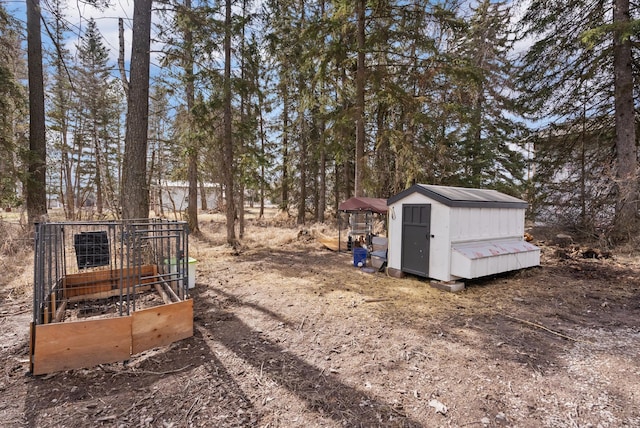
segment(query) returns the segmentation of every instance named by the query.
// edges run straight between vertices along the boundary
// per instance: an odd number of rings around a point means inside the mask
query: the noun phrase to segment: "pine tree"
[[[293,100],[294,73],[296,57],[294,49],[297,45],[296,33],[293,27],[295,14],[295,8],[292,0],[271,0],[267,1],[266,31],[267,48],[273,59],[277,82],[274,90],[280,100],[280,117],[277,125],[280,151],[279,182],[279,210],[288,213],[291,204],[290,200],[291,174],[291,143],[292,131],[291,120]]]
[[[591,2],[578,0],[567,3],[563,1],[536,1],[531,2],[522,20],[523,33],[536,41],[523,58],[524,66],[521,79],[524,103],[536,117],[563,123],[567,126],[582,120],[585,111],[589,118],[605,118],[609,116],[613,108],[615,121],[615,177],[610,177],[615,184],[615,215],[611,222],[611,237],[617,240],[629,238],[637,225],[637,202],[639,195],[635,116],[633,104],[633,70],[631,37],[634,24],[630,14],[637,15],[637,7],[626,0],[612,0],[608,2]],[[600,143],[606,151],[609,141],[604,140]],[[589,98],[584,98],[585,91],[589,92]]]
[[[489,186],[519,196],[518,184],[523,184],[524,161],[521,151],[517,149],[521,135],[519,131],[520,125],[513,120],[519,115],[511,96],[514,92],[513,80],[514,70],[509,57],[515,35],[510,32],[510,11],[507,4],[484,0],[475,7],[467,29],[455,50],[455,55],[461,65],[459,69],[460,78],[456,80],[457,92],[462,104],[462,125],[461,141],[464,166],[464,174],[460,179],[460,184],[481,188]]]
[[[365,161],[365,153],[367,144],[366,140],[365,125],[365,96],[366,74],[366,12],[367,4],[366,0],[356,0],[356,5],[355,9],[357,25],[357,59],[356,80],[355,84],[356,88],[356,103],[355,107],[356,117],[356,133],[355,166],[354,196],[359,197],[364,196]]]
[[[17,184],[20,178],[19,169],[19,161],[16,155],[20,151],[21,135],[25,135],[27,125],[24,119],[26,111],[26,105],[25,88],[19,83],[24,77],[26,65],[20,46],[21,41],[19,24],[0,3],[0,207],[9,209],[19,205],[19,200]]]
[[[62,2],[57,0],[51,3],[51,12],[54,18],[52,25],[54,29],[52,42],[55,48],[52,54],[51,66],[53,67],[53,76],[49,90],[51,101],[47,112],[49,120],[49,127],[54,143],[54,150],[59,152],[60,169],[59,173],[60,185],[59,193],[62,197],[66,219],[75,219],[75,204],[73,180],[73,149],[70,145],[69,139],[71,131],[72,117],[72,109],[74,101],[74,85],[69,64],[71,63],[69,51],[65,46],[66,41],[65,34],[68,30]]]
[[[198,202],[197,198],[198,172],[198,156],[199,148],[191,134],[194,132],[193,127],[195,126],[193,122],[192,111],[194,107],[195,99],[194,64],[194,47],[192,23],[190,17],[192,10],[192,4],[191,0],[185,0],[184,5],[179,11],[183,16],[177,20],[183,24],[182,32],[183,30],[184,51],[182,56],[183,60],[185,94],[187,113],[188,134],[187,139],[189,143],[187,146],[188,169],[187,176],[189,188],[188,198],[187,217],[188,224],[190,231],[196,235],[200,234],[198,219]]]
[[[108,166],[107,160],[109,135],[108,126],[109,121],[112,117],[110,113],[110,67],[108,63],[108,51],[97,28],[95,21],[90,19],[77,49],[79,61],[76,80],[78,96],[79,116],[83,121],[83,132],[78,132],[77,137],[85,140],[85,153],[78,153],[84,166],[84,171],[91,174],[92,178],[87,181],[92,184],[95,200],[95,205],[98,215],[102,215],[105,204],[104,197],[105,197],[104,182],[107,176]]]
[[[227,243],[234,248],[237,244],[237,239],[235,231],[236,208],[234,199],[236,184],[234,176],[234,149],[232,115],[232,98],[231,65],[232,58],[231,54],[232,30],[232,0],[225,0],[224,39],[224,66],[223,89],[223,157],[222,168],[225,187],[226,199],[226,221]]]

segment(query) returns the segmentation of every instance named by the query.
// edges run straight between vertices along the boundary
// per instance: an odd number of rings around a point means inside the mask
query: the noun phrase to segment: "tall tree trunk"
[[[482,187],[483,183],[483,166],[482,161],[483,157],[482,136],[482,118],[484,105],[483,94],[483,86],[481,81],[478,85],[477,92],[472,103],[472,122],[471,126],[473,131],[471,136],[472,140],[471,143],[472,155],[469,161],[471,168],[470,180],[473,187]]]
[[[192,141],[191,140],[188,158],[188,199],[187,216],[189,232],[197,236],[200,232],[199,228],[198,213],[198,152],[197,143]],[[190,116],[188,120],[192,120]]]
[[[326,203],[326,166],[327,162],[326,149],[326,137],[325,132],[326,124],[324,119],[322,119],[320,125],[320,137],[319,141],[320,147],[319,172],[318,206],[316,220],[321,223],[325,221]]]
[[[119,47],[118,66],[120,73],[124,92],[126,98],[128,98],[129,92],[129,84],[126,73],[125,68],[125,50],[124,27],[123,18],[118,18],[119,34]]]
[[[244,239],[245,227],[245,197],[246,176],[245,167],[243,166],[239,174],[238,197],[238,203],[237,207],[238,211],[239,228],[238,230],[240,239]],[[247,7],[246,0],[242,0],[242,20],[240,54],[240,65],[241,81],[245,83],[245,58],[246,54],[245,49],[246,6]],[[247,90],[244,88],[240,90],[240,123],[245,123],[248,115],[246,111],[247,107]],[[246,155],[245,140],[245,135],[238,139],[238,150],[241,156]]]
[[[587,228],[587,211],[586,202],[587,198],[586,185],[586,176],[587,172],[586,167],[586,142],[587,134],[586,130],[587,120],[587,110],[586,98],[583,105],[581,122],[582,120],[580,158],[580,208],[581,228]]]
[[[74,181],[73,187],[75,191],[75,202],[77,209],[76,219],[81,219],[82,211],[84,204],[81,193],[81,186],[80,186],[82,174],[82,170],[80,167],[81,161],[81,157],[79,154],[83,152],[84,148],[84,140],[75,136],[73,145],[75,153],[75,158],[73,161],[72,169],[74,172],[73,183]],[[78,117],[75,129],[79,131],[83,127],[82,122]]]
[[[346,201],[352,194],[352,186],[355,176],[351,167],[353,163],[351,159],[344,158],[338,168],[338,169],[343,168],[340,170],[343,180],[339,180],[344,184],[337,192],[338,196],[342,192]],[[338,96],[341,96],[340,104],[342,107],[343,111],[349,111],[352,105],[348,97],[346,88],[349,86],[348,78],[345,67],[339,68],[336,63],[337,71],[340,76],[342,90],[340,95],[336,90],[336,104],[338,104]],[[354,135],[351,129],[347,129],[346,127],[341,127],[340,132],[340,141],[343,146],[347,148],[347,153],[353,149],[353,145],[351,143],[354,139]],[[339,199],[335,202],[339,204]]]
[[[258,105],[259,113],[260,137],[260,151],[261,155],[260,172],[260,208],[259,217],[260,219],[264,218],[265,204],[265,184],[266,180],[265,173],[265,164],[264,160],[266,151],[265,150],[265,133],[264,128],[263,105],[262,92],[258,93],[259,107]]]
[[[226,219],[227,243],[235,248],[237,243],[235,231],[235,221],[236,213],[234,197],[235,191],[233,160],[232,116],[231,103],[231,23],[232,0],[226,0],[225,15],[224,59],[225,57],[224,72],[224,123],[223,162],[223,170],[225,186],[226,206]]]
[[[64,146],[65,148],[62,153],[62,164],[64,179],[64,189],[65,198],[64,202],[65,206],[65,218],[69,220],[75,219],[75,202],[73,185],[72,180],[72,170],[71,163],[69,159],[69,154],[66,148],[66,137],[62,137],[65,141]]]
[[[638,221],[637,214],[639,192],[638,185],[638,166],[634,114],[632,57],[630,37],[627,33],[631,23],[629,7],[629,0],[614,0],[614,23],[616,30],[614,30],[614,78],[615,120],[617,165],[616,174],[617,187],[618,191],[617,195],[616,212],[613,237],[621,240],[628,239],[632,233],[636,233]]]
[[[320,223],[324,222],[326,209],[326,162],[327,158],[326,153],[326,122],[324,118],[324,114],[321,115],[319,133],[320,131],[319,140],[319,149],[320,153],[319,160],[319,178],[318,201],[318,207],[316,215],[316,221]],[[322,79],[320,83],[320,94],[321,100],[325,100],[325,79]],[[324,18],[325,12],[325,1],[321,0],[320,5],[320,16]]]
[[[333,172],[335,185],[334,186],[334,198],[333,211],[337,213],[338,211],[340,200],[340,170],[338,162],[334,161],[334,167]]]
[[[289,204],[289,188],[288,165],[289,160],[288,157],[288,134],[289,130],[288,102],[288,90],[285,84],[280,84],[283,92],[283,127],[282,154],[282,179],[281,199],[282,199],[280,207],[281,211],[288,212]]]
[[[377,185],[377,191],[375,196],[380,197],[384,195],[391,195],[390,190],[393,186],[391,183],[392,173],[391,168],[393,164],[390,149],[391,151],[388,134],[384,131],[388,126],[389,105],[385,102],[379,102],[376,109],[376,126],[377,132],[375,150],[375,159],[374,164],[376,169],[376,173],[379,177]]]
[[[245,186],[243,182],[238,183],[238,205],[237,203],[238,210],[239,226],[238,235],[240,239],[244,238],[245,226],[245,212],[244,214],[245,199],[244,195],[245,191]]]
[[[27,0],[26,8],[27,14],[28,71],[29,91],[29,145],[30,151],[28,161],[28,174],[26,186],[26,192],[28,220],[30,224],[41,221],[43,216],[47,214],[46,197],[46,146],[44,92],[41,35],[41,13],[39,0]]]
[[[364,195],[363,188],[365,160],[365,123],[364,119],[365,99],[365,81],[366,77],[365,66],[365,16],[366,0],[357,0],[357,50],[356,97],[356,142],[355,165],[355,174],[354,191],[356,198]]]
[[[195,99],[194,80],[193,37],[190,21],[185,27],[184,36],[184,43],[186,47],[184,69],[186,82],[185,93],[187,105],[187,119],[189,125],[187,129],[187,141],[189,141],[188,160],[188,184],[189,188],[188,193],[187,221],[190,232],[196,235],[200,234],[198,219],[198,144],[193,137],[193,120],[192,111]],[[192,5],[191,0],[185,0],[185,13],[192,14]]]
[[[298,168],[300,175],[300,181],[299,185],[300,193],[298,203],[297,224],[305,224],[307,197],[307,175],[308,163],[307,159],[308,133],[309,132],[305,116],[305,103],[301,101],[304,96],[306,83],[304,73],[301,69],[298,72],[298,94],[301,99],[298,103],[298,118],[299,140],[299,159]],[[299,0],[299,7],[301,15],[299,23],[300,26],[298,30],[301,35],[305,27],[305,0]]]
[[[134,0],[134,8],[129,91],[122,180],[121,200],[124,219],[142,218],[148,218],[149,212],[149,190],[147,186],[146,176],[148,116],[150,53],[150,40],[152,0]]]
[[[203,179],[200,175],[198,178],[199,182],[200,192],[200,206],[201,210],[205,211],[208,210],[207,194],[207,190],[204,183]]]
[[[299,114],[300,151],[299,154],[299,162],[298,166],[300,174],[300,194],[298,203],[297,224],[304,224],[305,222],[307,191],[307,167],[308,169],[307,160],[307,124],[304,115],[304,110],[303,103],[300,103]],[[300,82],[299,89],[302,89],[302,82]]]
[[[100,150],[100,143],[94,123],[94,132],[93,136],[94,140],[95,166],[96,171],[95,172],[96,198],[96,211],[100,216],[103,212],[104,203],[103,198],[102,171],[101,158],[102,160],[102,154]]]

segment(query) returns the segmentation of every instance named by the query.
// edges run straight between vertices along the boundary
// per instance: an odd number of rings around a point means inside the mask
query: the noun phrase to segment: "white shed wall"
[[[449,268],[451,257],[451,251],[449,250],[451,242],[450,237],[452,225],[450,219],[450,214],[451,208],[441,203],[423,196],[421,203],[426,203],[431,205],[431,220],[430,233],[432,237],[430,241],[429,266],[429,277],[437,279],[446,278],[441,280],[450,280]]]
[[[491,240],[511,238],[521,239],[524,234],[524,229],[525,209],[487,208],[461,208],[455,207],[450,209],[451,223],[451,243],[474,241]]]

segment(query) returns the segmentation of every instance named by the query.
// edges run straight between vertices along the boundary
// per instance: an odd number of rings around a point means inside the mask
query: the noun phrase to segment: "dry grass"
[[[3,281],[6,281],[9,296],[22,295],[31,292],[33,280],[33,253],[32,240],[29,236],[29,232],[16,222],[11,222],[0,220],[0,265]]]
[[[239,251],[245,253],[268,247],[286,246],[296,241],[300,229],[290,219],[285,222],[282,215],[275,209],[266,210],[264,219],[257,219],[258,209],[248,209],[245,215],[246,223],[243,237],[240,240]],[[208,259],[212,257],[236,254],[236,251],[226,244],[226,221],[223,213],[199,214],[199,221],[201,233],[198,237],[190,237],[189,248],[189,255],[199,260]],[[287,224],[283,227],[275,228],[271,226],[273,221],[278,221]],[[277,216],[280,220],[274,220]]]

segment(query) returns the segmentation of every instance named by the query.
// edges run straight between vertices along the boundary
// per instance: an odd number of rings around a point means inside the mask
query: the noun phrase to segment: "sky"
[[[81,35],[86,28],[87,23],[90,18],[94,19],[101,34],[105,45],[109,50],[109,61],[116,68],[119,47],[118,34],[118,19],[123,17],[125,30],[125,60],[127,68],[131,51],[131,22],[133,14],[133,0],[107,0],[111,3],[108,9],[101,10],[86,3],[76,0],[63,0],[66,4],[65,14],[70,29],[67,35],[66,47],[73,56]],[[4,2],[7,9],[26,26],[26,15],[25,8],[26,0],[10,0]],[[43,24],[42,29],[42,41],[45,48],[52,45],[46,29]],[[45,11],[51,9],[49,0],[40,0],[41,7],[48,16],[49,14]],[[152,68],[158,64],[157,54],[152,54]],[[159,50],[152,47],[152,50]]]
[[[69,23],[70,31],[66,45],[67,49],[73,54],[79,41],[80,36],[86,27],[88,21],[91,17],[95,20],[104,42],[109,51],[109,60],[114,68],[114,75],[118,73],[116,67],[119,47],[118,34],[118,19],[123,17],[125,29],[125,66],[128,70],[128,64],[131,51],[131,29],[134,0],[97,0],[109,2],[109,7],[102,10],[79,0],[62,0],[66,5],[66,17]],[[1,0],[9,11],[15,11],[16,17],[26,23],[25,12],[25,0]],[[521,0],[512,2],[512,21],[514,25],[521,17],[529,3],[529,0]],[[152,45],[151,64],[151,74],[158,70],[160,45]],[[525,39],[518,41],[514,47],[514,53],[521,53],[529,48],[533,44],[531,40]],[[51,43],[44,27],[43,28],[43,43],[45,47]],[[40,0],[43,10],[50,9],[50,0]],[[254,7],[259,8],[263,1],[256,1]],[[155,13],[152,18],[155,22],[159,18]]]
[[[75,40],[71,41],[74,45],[77,43],[79,34],[86,28],[86,23],[91,17],[95,20],[99,30],[103,37],[103,41],[110,51],[110,60],[113,62],[117,61],[119,45],[118,38],[118,19],[123,17],[125,30],[125,57],[127,61],[130,54],[131,46],[131,19],[133,15],[133,0],[110,0],[112,5],[106,10],[102,11],[99,9],[78,1],[66,0],[68,4],[68,16],[69,20],[75,28]]]
[[[103,38],[103,42],[109,51],[109,62],[113,67],[113,76],[120,78],[117,68],[117,63],[119,47],[118,19],[123,17],[125,33],[125,67],[128,71],[131,51],[131,42],[132,34],[131,30],[134,4],[134,0],[96,0],[109,3],[108,8],[101,9],[92,6],[85,2],[78,0],[60,0],[66,3],[65,15],[70,27],[66,47],[73,56],[81,36],[87,25],[88,20],[93,18]],[[0,0],[11,13],[22,22],[26,29],[26,15],[25,8],[26,0]],[[154,44],[152,40],[151,53],[151,75],[154,76],[159,71],[159,58],[161,54],[162,45],[158,43]],[[51,9],[50,0],[40,0],[41,7],[47,17],[46,21],[52,21],[51,16],[46,11]],[[42,40],[44,48],[51,47],[51,41],[43,24],[42,29]],[[254,11],[258,9],[263,5],[263,0],[255,0],[253,6]],[[159,20],[158,12],[152,13],[152,25],[156,24]],[[152,28],[152,39],[154,36],[154,28]]]

